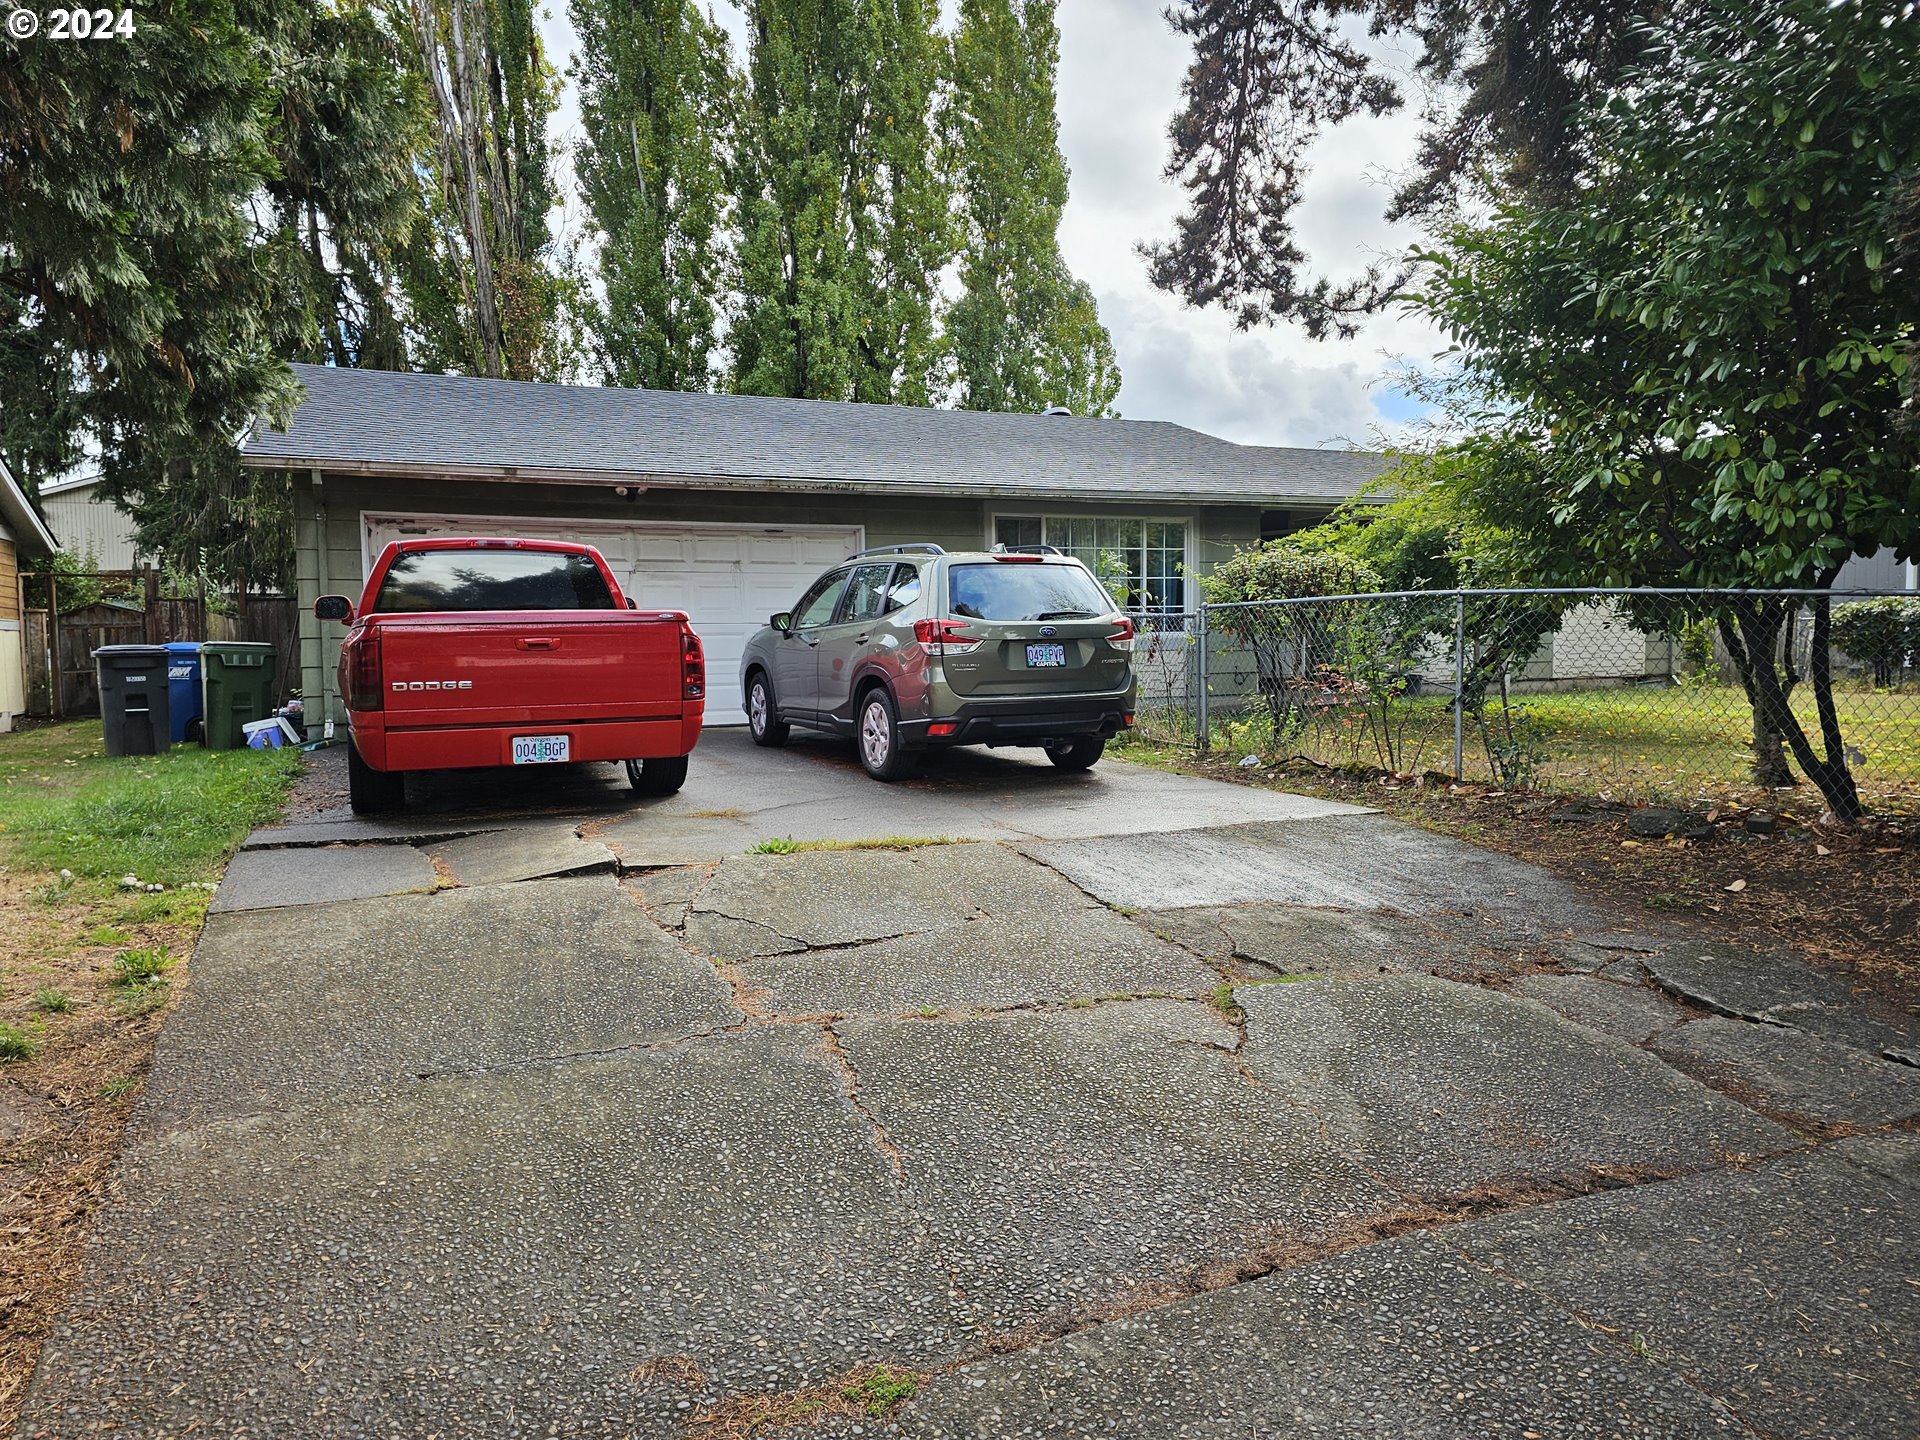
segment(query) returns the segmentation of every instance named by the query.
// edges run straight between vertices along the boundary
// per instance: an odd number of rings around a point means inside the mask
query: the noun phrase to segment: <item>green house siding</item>
[[[929,540],[951,550],[987,545],[993,513],[1014,510],[1094,516],[1182,519],[1188,528],[1188,566],[1201,574],[1259,538],[1260,506],[1200,506],[1179,503],[1111,504],[1066,499],[1015,503],[941,497],[650,488],[633,501],[614,495],[609,487],[325,474],[318,501],[309,474],[294,476],[297,588],[302,611],[299,658],[303,693],[310,698],[310,714],[345,719],[333,679],[343,627],[313,620],[311,604],[322,593],[343,593],[356,600],[365,579],[364,514],[419,514],[629,523],[861,526],[868,547]]]

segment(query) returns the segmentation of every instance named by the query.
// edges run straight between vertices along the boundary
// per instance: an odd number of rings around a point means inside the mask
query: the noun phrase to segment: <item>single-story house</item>
[[[22,557],[54,553],[60,546],[6,466],[0,460],[0,733],[12,730],[14,717],[26,711],[28,690],[24,637],[25,593],[20,561]]]
[[[341,627],[313,621],[310,602],[321,593],[357,594],[380,548],[399,536],[486,534],[575,539],[597,545],[640,605],[688,610],[706,642],[714,683],[707,715],[718,724],[741,720],[732,680],[745,639],[826,568],[863,547],[929,540],[951,549],[1048,542],[1090,560],[1113,554],[1141,605],[1177,612],[1199,602],[1191,579],[1252,542],[1312,523],[1383,471],[1379,454],[1240,445],[1167,422],[947,410],[681,392],[600,388],[295,365],[307,393],[284,430],[258,427],[240,450],[244,466],[288,474],[296,517],[297,587],[303,613],[299,681],[313,715],[344,716],[332,679]]]

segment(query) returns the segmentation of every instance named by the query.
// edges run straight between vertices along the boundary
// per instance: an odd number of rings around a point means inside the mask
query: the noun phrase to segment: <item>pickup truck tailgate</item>
[[[679,716],[684,709],[681,634],[678,619],[626,611],[552,611],[539,614],[382,615],[378,623],[386,722],[389,728],[544,724]]]

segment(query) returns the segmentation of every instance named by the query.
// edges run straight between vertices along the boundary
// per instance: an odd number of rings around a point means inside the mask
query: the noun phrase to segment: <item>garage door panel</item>
[[[858,527],[658,526],[485,517],[367,515],[364,524],[370,558],[390,540],[422,536],[491,535],[578,541],[599,547],[624,590],[643,608],[686,610],[705,644],[710,679],[707,715],[708,724],[743,724],[737,676],[746,641],[777,611],[789,609],[812,580],[862,545]]]

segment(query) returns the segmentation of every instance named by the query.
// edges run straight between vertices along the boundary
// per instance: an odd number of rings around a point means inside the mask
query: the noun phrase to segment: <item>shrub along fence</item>
[[[1836,814],[1857,800],[1880,809],[1920,810],[1920,596],[1859,592],[1583,588],[1376,593],[1206,606],[1186,614],[1137,616],[1138,717],[1143,737],[1240,755],[1257,754],[1325,767],[1410,774],[1437,771],[1462,781],[1637,798],[1694,798],[1806,780]]]

